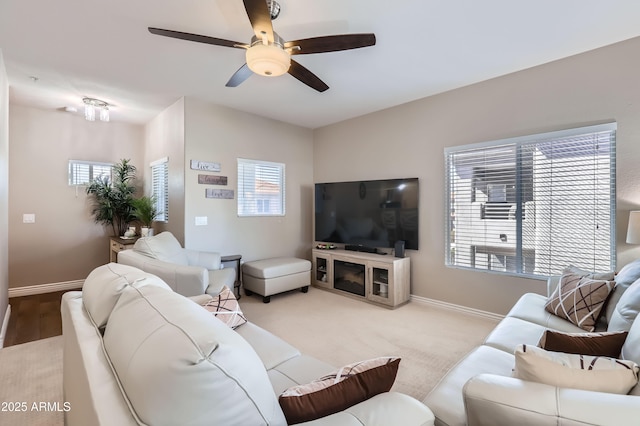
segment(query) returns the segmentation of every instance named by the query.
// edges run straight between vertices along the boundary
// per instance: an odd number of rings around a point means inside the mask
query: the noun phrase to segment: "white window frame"
[[[604,272],[615,270],[615,233],[616,205],[615,182],[616,159],[615,152],[616,123],[606,124],[513,138],[445,149],[445,266],[538,278],[561,273],[561,268],[570,264],[589,270]],[[489,180],[504,180],[506,176],[514,179],[515,200],[506,220],[514,219],[513,233],[501,234],[504,223],[496,226],[500,220],[492,221],[488,214],[505,214],[488,210],[489,197],[499,201],[506,196],[502,188],[490,195]],[[483,225],[476,222],[478,203],[472,192],[476,184],[472,182],[479,169],[488,176],[480,185],[486,184]],[[533,170],[519,165],[527,159],[524,149],[534,153]],[[515,174],[507,174],[499,164],[513,161]],[[506,240],[515,242],[508,251],[515,250],[515,256],[508,255],[511,268],[507,268]],[[504,269],[494,270],[491,265],[493,258],[503,263]],[[592,258],[578,251],[592,245]],[[594,145],[590,149],[586,144],[585,137],[592,137]],[[527,185],[532,185],[531,197],[524,196]],[[534,268],[525,266],[533,255],[535,261]],[[594,202],[593,207],[581,203],[582,199]],[[588,167],[593,167],[593,175],[584,174]],[[584,177],[585,185],[578,186],[581,181],[574,177]],[[534,183],[524,184],[529,175]],[[526,203],[527,198],[531,198],[534,203]],[[475,243],[484,239],[490,243]],[[557,150],[545,155],[550,148]],[[501,248],[492,252],[489,247]]]
[[[285,216],[286,210],[286,194],[285,164],[274,162],[237,158],[238,177],[237,202],[237,213],[239,217]],[[267,189],[260,190],[258,180],[263,183],[262,187]],[[269,206],[269,211],[264,211],[265,204]]]
[[[68,182],[69,186],[87,186],[99,175],[103,174],[105,170],[103,169],[109,169],[109,173],[108,177],[111,182],[114,163],[99,162],[79,160],[68,160]],[[86,174],[88,177],[87,181],[84,180],[80,181],[80,175],[77,170],[80,168],[86,168]],[[101,169],[101,173],[97,174],[95,169]]]
[[[169,219],[169,157],[165,157],[150,163],[151,189],[151,196],[155,198],[158,215],[155,221],[168,223]]]

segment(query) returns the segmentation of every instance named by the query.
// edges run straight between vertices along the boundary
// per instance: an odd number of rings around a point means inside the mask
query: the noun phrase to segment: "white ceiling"
[[[96,97],[112,104],[111,120],[143,124],[184,95],[310,128],[315,128],[625,40],[640,35],[640,0],[394,0],[278,0],[283,9],[273,28],[286,40],[333,34],[375,32],[377,46],[349,51],[299,56],[295,59],[325,81],[331,89],[320,94],[287,75],[271,78],[254,75],[237,88],[224,87],[228,79],[244,62],[244,50],[208,45],[152,35],[146,29],[150,26],[205,35],[248,43],[253,33],[241,0],[0,0],[0,45],[8,74],[11,103],[54,109],[75,106],[81,114],[82,96]]]

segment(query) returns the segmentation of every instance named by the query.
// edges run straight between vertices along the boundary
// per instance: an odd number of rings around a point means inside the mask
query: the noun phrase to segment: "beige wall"
[[[416,176],[420,178],[420,251],[408,251],[412,261],[411,294],[492,312],[505,313],[519,296],[526,292],[545,292],[544,281],[444,267],[444,147],[453,146],[601,123],[613,120],[618,122],[617,145],[617,234],[618,268],[638,256],[640,251],[624,243],[629,210],[640,206],[640,85],[637,80],[640,73],[640,38],[632,40],[404,105],[316,130],[314,134],[314,178],[316,182]]]
[[[185,159],[185,244],[188,248],[219,251],[223,254],[241,254],[244,261],[277,256],[298,256],[310,258],[311,240],[313,171],[311,166],[313,161],[312,130],[302,128],[231,109],[205,103],[192,98],[186,98],[185,105],[186,154]],[[285,163],[286,170],[286,216],[279,217],[241,218],[237,216],[236,199],[205,199],[205,187],[237,190],[237,157]],[[202,185],[197,183],[198,170],[191,170],[189,163],[193,160],[221,163],[221,172],[214,174],[228,177],[227,187]],[[195,226],[195,216],[207,216],[208,226]]]
[[[413,295],[504,314],[520,295],[529,291],[544,293],[544,281],[448,268],[444,267],[444,172],[443,149],[447,147],[600,123],[615,120],[618,124],[617,161],[617,208],[618,268],[640,255],[640,248],[623,243],[629,209],[640,209],[640,86],[636,81],[640,68],[640,38],[424,99],[313,131],[188,98],[178,101],[144,127],[113,123],[90,123],[70,114],[11,105],[9,120],[9,287],[83,279],[93,267],[108,261],[107,231],[92,222],[83,190],[77,194],[65,184],[67,159],[111,161],[129,157],[145,174],[151,161],[168,155],[170,163],[172,197],[168,229],[177,234],[187,247],[243,254],[243,261],[282,255],[309,257],[312,243],[313,182],[372,179],[416,176],[420,178],[420,251],[407,251],[412,259],[412,290]],[[287,216],[272,218],[238,218],[236,212],[236,200],[205,199],[206,186],[197,184],[197,172],[189,168],[190,159],[222,163],[220,175],[229,177],[227,189],[236,190],[236,158],[285,162],[287,177]],[[36,225],[22,224],[22,213],[36,213]],[[195,216],[207,216],[208,226],[195,227]],[[0,89],[0,121],[7,101]],[[0,312],[3,304],[3,282],[0,274]],[[0,173],[2,164],[3,137],[0,132]],[[3,241],[2,214],[0,210],[0,248]]]
[[[168,223],[158,222],[153,225],[156,233],[164,231],[172,232],[180,242],[184,244],[184,221],[185,201],[184,178],[185,122],[184,111],[184,99],[182,98],[161,113],[145,126],[145,143],[144,162],[142,166],[144,172],[145,194],[151,194],[150,184],[151,180],[150,173],[150,163],[165,157],[169,158],[169,219]]]
[[[8,268],[8,194],[9,190],[8,177],[9,154],[8,121],[9,97],[7,77],[1,50],[0,51],[0,326],[1,330],[0,335],[0,348],[3,346],[5,326],[4,321],[8,303],[8,285],[9,281]]]
[[[119,123],[88,122],[80,115],[21,106],[12,103],[9,114],[10,144],[9,159],[9,288],[42,284],[64,282],[84,279],[93,268],[109,261],[108,237],[112,231],[95,223],[91,215],[84,188],[68,187],[68,159],[108,162],[116,162],[123,158],[129,158],[138,169],[142,165],[144,142],[144,131],[142,126]],[[36,224],[24,224],[21,217],[25,213],[36,214]]]

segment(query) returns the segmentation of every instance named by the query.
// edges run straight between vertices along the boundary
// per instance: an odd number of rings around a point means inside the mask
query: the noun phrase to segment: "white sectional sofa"
[[[515,361],[514,351],[518,345],[537,346],[546,329],[572,333],[586,333],[583,329],[545,310],[546,296],[525,293],[480,346],[473,350],[453,368],[444,377],[423,401],[436,415],[435,425],[459,426],[586,425],[604,425],[619,426],[640,424],[640,385],[636,385],[628,394],[618,394],[559,387],[536,382],[522,380],[512,377]],[[616,286],[607,303],[595,331],[629,331],[619,358],[640,364],[640,321],[635,320],[640,307],[640,261],[636,261],[623,268],[615,278]],[[554,277],[549,280],[547,292],[551,294],[557,286],[559,277]]]
[[[301,353],[297,349],[251,322],[246,323],[233,330],[193,301],[176,293],[158,277],[126,265],[112,263],[95,269],[86,279],[82,292],[68,292],[63,296],[62,309],[64,347],[64,398],[73,408],[65,414],[65,423],[70,426],[129,425],[285,425],[286,420],[278,402],[278,395],[291,386],[307,383],[332,371],[335,367]],[[430,410],[420,402],[406,395],[386,391],[344,410],[304,424],[318,425],[432,425],[434,418]]]

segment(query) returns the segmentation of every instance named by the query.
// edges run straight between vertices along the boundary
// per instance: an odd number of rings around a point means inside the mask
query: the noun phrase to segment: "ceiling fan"
[[[237,87],[254,73],[265,76],[275,77],[288,73],[303,83],[320,92],[326,91],[329,87],[318,77],[306,68],[290,57],[295,55],[332,52],[360,48],[375,45],[376,39],[373,33],[350,34],[323,36],[291,41],[285,41],[273,30],[272,21],[279,11],[279,5],[273,0],[243,0],[248,17],[255,34],[249,44],[201,35],[151,27],[147,29],[153,34],[191,41],[233,48],[246,49],[246,63],[238,69],[226,84],[227,87]]]

